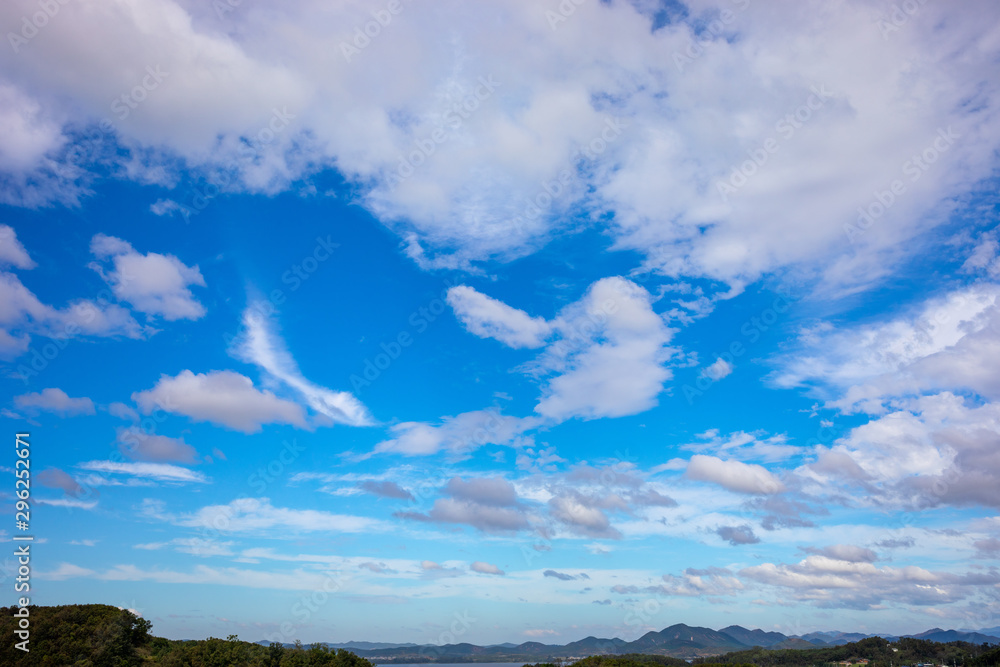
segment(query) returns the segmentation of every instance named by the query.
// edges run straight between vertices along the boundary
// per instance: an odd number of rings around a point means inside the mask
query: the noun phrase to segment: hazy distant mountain
[[[623,652],[619,649],[629,643],[624,640],[617,638],[605,639],[589,636],[590,637],[567,644],[563,647],[569,655],[588,655],[615,654]]]
[[[789,638],[779,632],[766,632],[760,629],[750,630],[738,625],[732,625],[718,631],[727,635],[747,646],[754,646],[769,647],[784,641]]]
[[[916,635],[906,635],[904,636],[944,643],[955,641],[963,641],[978,644],[986,643],[995,644],[1000,644],[1000,637],[972,632],[962,632],[954,630],[943,630],[939,628],[932,629]]]
[[[350,641],[343,643],[331,643],[325,644],[331,648],[336,648],[372,650],[391,648],[397,648],[414,647],[418,644],[410,643],[389,643],[358,641]]]
[[[364,657],[382,662],[423,662],[429,659],[444,662],[500,662],[521,660],[539,662],[560,658],[605,654],[644,653],[686,658],[716,655],[758,646],[770,649],[805,649],[852,643],[875,635],[839,632],[815,632],[800,636],[792,636],[734,625],[716,631],[709,628],[677,624],[659,631],[652,631],[631,642],[616,638],[607,639],[591,636],[563,645],[551,645],[533,641],[515,644],[509,642],[486,646],[480,646],[468,643],[448,644],[444,646],[353,641],[327,645],[333,648],[346,648]],[[985,643],[1000,644],[1000,638],[984,633],[934,629],[919,634],[906,636],[938,642],[964,641],[977,644]],[[898,638],[891,635],[878,635],[893,642]]]
[[[625,644],[621,648],[627,652],[662,654],[685,657],[718,653],[745,648],[748,646],[726,634],[708,628],[688,626],[684,624],[676,624],[658,632],[650,632],[639,639]]]
[[[875,635],[864,634],[860,633],[847,633],[835,631],[827,631],[823,632],[814,632],[803,635],[799,638],[812,642],[821,642],[832,645],[841,645],[861,640]],[[890,639],[894,638],[886,635],[877,635]]]

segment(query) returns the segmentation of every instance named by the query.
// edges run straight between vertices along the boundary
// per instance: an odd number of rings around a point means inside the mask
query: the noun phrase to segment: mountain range
[[[638,653],[665,655],[682,658],[689,658],[713,655],[755,647],[774,649],[803,649],[846,644],[877,635],[893,642],[901,636],[835,632],[814,632],[799,636],[746,628],[734,625],[718,630],[682,624],[676,624],[659,631],[650,631],[634,641],[589,637],[563,645],[551,645],[538,642],[510,643],[481,646],[468,643],[437,645],[398,644],[367,642],[349,642],[327,645],[332,648],[346,648],[377,663],[406,662],[499,662],[524,660],[535,662],[560,658],[578,658],[590,655]],[[938,642],[964,641],[976,644],[1000,644],[1000,637],[985,631],[995,632],[999,628],[988,628],[978,632],[934,629],[919,634],[902,636]]]

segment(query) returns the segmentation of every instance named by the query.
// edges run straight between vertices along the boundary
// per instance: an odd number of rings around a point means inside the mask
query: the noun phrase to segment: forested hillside
[[[267,647],[239,640],[234,635],[225,640],[214,638],[184,641],[171,640],[150,636],[151,623],[128,611],[106,605],[94,604],[47,607],[30,606],[30,651],[26,653],[14,647],[17,622],[13,615],[17,607],[2,608],[2,640],[0,644],[0,666],[74,667],[137,667],[142,666],[201,667],[374,667],[371,663],[346,650],[331,650],[321,646],[287,648],[274,644]]]

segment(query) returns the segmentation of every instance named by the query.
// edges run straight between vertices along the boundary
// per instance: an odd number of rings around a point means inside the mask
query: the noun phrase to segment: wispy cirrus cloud
[[[333,390],[317,385],[304,377],[284,343],[272,329],[273,325],[259,315],[260,309],[255,309],[252,303],[243,314],[243,322],[245,333],[233,352],[243,360],[257,365],[276,381],[288,387],[298,394],[309,407],[336,423],[354,426],[368,426],[374,423],[368,409],[350,392]]]

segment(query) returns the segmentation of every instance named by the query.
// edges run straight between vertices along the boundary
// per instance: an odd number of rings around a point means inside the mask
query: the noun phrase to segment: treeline
[[[867,659],[870,667],[901,667],[924,663],[939,665],[975,667],[1000,667],[1000,656],[997,649],[987,644],[978,645],[960,641],[943,643],[911,638],[902,638],[892,643],[876,636],[844,645],[806,649],[788,649],[772,650],[761,648],[749,649],[693,661],[693,665],[707,665],[714,662],[730,665],[754,664],[758,667],[804,667],[808,666],[825,667],[839,662]]]
[[[129,611],[106,605],[95,605],[29,606],[30,632],[29,653],[14,647],[18,619],[13,616],[18,607],[0,608],[3,641],[0,645],[0,665],[40,667],[154,667],[375,667],[368,661],[344,649],[330,649],[321,645],[285,647],[274,643],[268,646],[241,641],[234,635],[226,639],[211,638],[204,640],[171,640],[150,636],[151,623]]]
[[[690,667],[690,663],[683,659],[663,655],[641,654],[622,654],[618,655],[596,655],[585,658],[572,663],[572,667]],[[742,664],[726,663],[725,665],[706,662],[700,664],[704,667],[755,667],[750,664]],[[532,667],[558,667],[550,663],[538,663]]]

